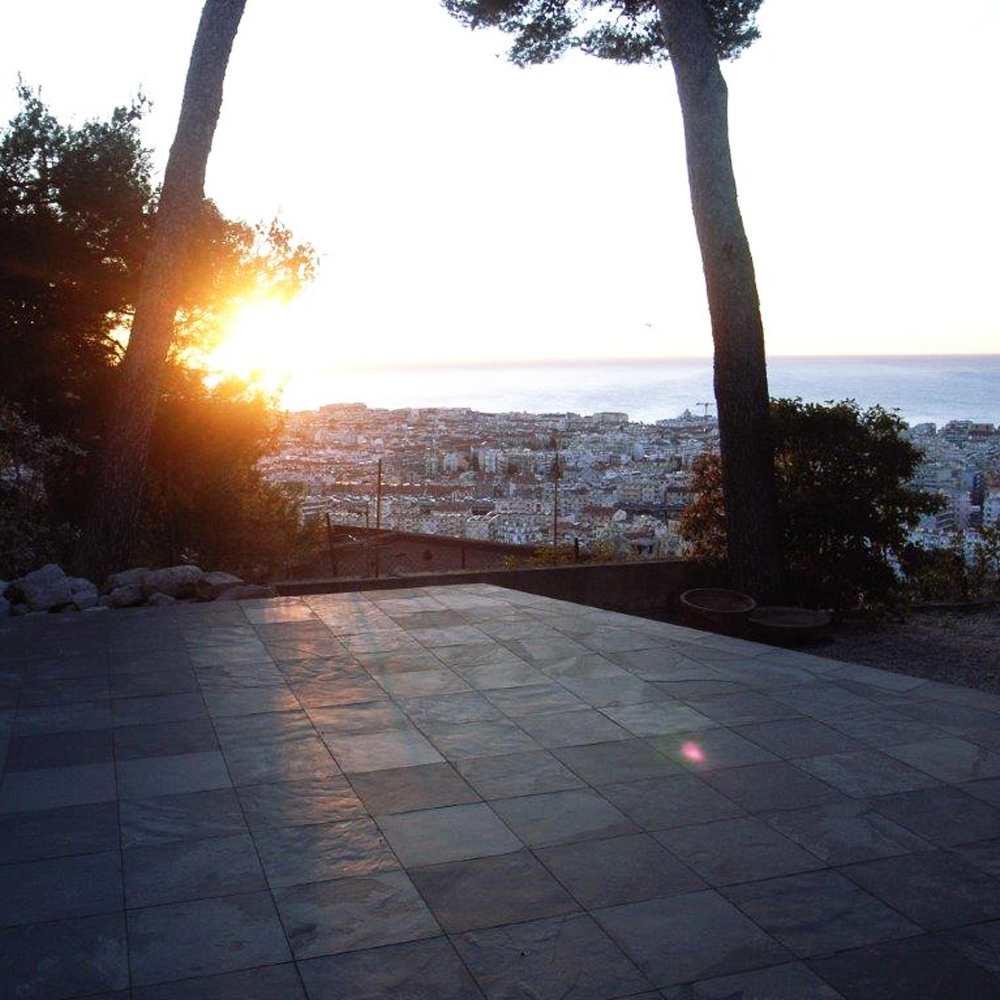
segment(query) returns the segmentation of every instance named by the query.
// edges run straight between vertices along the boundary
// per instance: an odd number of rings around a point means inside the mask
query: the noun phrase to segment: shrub
[[[897,567],[909,548],[908,533],[922,515],[939,509],[940,500],[908,485],[922,458],[921,452],[902,436],[905,425],[899,416],[877,405],[863,411],[853,400],[824,404],[807,404],[798,399],[778,399],[771,404],[777,490],[784,556],[791,598],[795,603],[815,607],[877,609],[902,601],[905,587]],[[725,515],[718,455],[708,454],[696,462],[693,486],[696,497],[682,517],[682,530],[695,558],[720,567],[725,564]]]

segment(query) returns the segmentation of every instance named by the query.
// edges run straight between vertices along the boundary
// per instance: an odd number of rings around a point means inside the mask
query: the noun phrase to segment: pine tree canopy
[[[587,54],[621,63],[657,63],[666,61],[668,55],[662,34],[659,9],[656,0],[441,0],[447,11],[470,28],[495,27],[515,37],[507,55],[513,63],[523,66],[554,61],[570,49],[577,49]],[[719,59],[736,59],[759,35],[754,18],[763,0],[703,0],[712,28]]]

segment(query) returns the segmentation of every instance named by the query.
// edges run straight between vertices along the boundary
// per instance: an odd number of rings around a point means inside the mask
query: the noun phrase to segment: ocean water
[[[485,412],[572,412],[625,411],[633,420],[650,421],[679,415],[685,408],[701,414],[707,401],[710,413],[715,413],[711,361],[707,359],[524,363],[398,368],[357,368],[342,372],[331,384],[328,402],[360,402],[379,407],[466,406]],[[773,358],[768,363],[771,396],[799,397],[814,402],[852,398],[864,407],[878,403],[897,412],[910,423],[929,421],[942,424],[954,418],[1000,423],[1000,355],[972,356]]]

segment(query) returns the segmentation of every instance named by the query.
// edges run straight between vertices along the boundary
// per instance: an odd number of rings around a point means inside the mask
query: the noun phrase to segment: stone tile
[[[669,988],[663,994],[665,1000],[843,1000],[842,996],[799,961],[731,975],[702,980],[700,982]]]
[[[116,850],[103,853],[16,863],[0,866],[0,927],[108,913],[121,908],[122,893],[120,856]]]
[[[955,854],[971,864],[995,878],[1000,878],[1000,839],[986,841],[964,845],[953,849]]]
[[[1000,719],[996,713],[972,706],[930,700],[899,704],[895,710],[904,715],[956,735],[972,734],[984,729],[996,728]]]
[[[907,829],[939,846],[951,846],[1000,837],[1000,811],[956,788],[936,787],[873,799],[870,803],[876,810]]]
[[[601,793],[640,826],[647,830],[657,830],[724,819],[744,815],[741,807],[693,775],[681,774],[674,776],[600,786]]]
[[[452,668],[475,688],[481,690],[489,690],[539,685],[545,683],[548,678],[537,668],[511,656],[510,661],[457,667]]]
[[[996,753],[957,737],[952,737],[905,744],[886,748],[885,753],[923,772],[943,781],[955,783],[1000,777],[1000,753]]]
[[[610,660],[596,653],[585,653],[547,662],[543,665],[543,673],[564,685],[573,680],[577,681],[598,679],[628,681],[636,680],[633,676]]]
[[[741,817],[702,824],[664,830],[657,833],[656,838],[711,885],[718,886],[765,879],[823,868],[824,863],[756,817]]]
[[[560,677],[560,683],[584,701],[594,707],[602,707],[632,705],[664,699],[667,695],[654,685],[627,674],[623,677],[605,677],[580,679],[572,677]]]
[[[112,702],[112,713],[115,726],[127,726],[196,719],[206,717],[209,713],[199,691],[134,698],[116,699]]]
[[[353,631],[349,634],[341,634],[340,628],[335,624],[330,627],[348,650],[356,656],[364,653],[387,652],[399,649],[408,649],[417,650],[422,648],[405,630],[398,628],[365,629],[359,632]]]
[[[19,708],[16,712],[12,731],[14,735],[24,735],[69,732],[110,728],[112,724],[112,719],[110,702],[100,702],[32,708]]]
[[[800,759],[795,762],[796,766],[849,795],[860,798],[905,792],[938,784],[936,780],[879,751],[873,750],[859,750],[848,752]]]
[[[479,796],[450,764],[444,762],[352,774],[351,783],[367,810],[374,815],[397,813],[470,803],[479,801]]]
[[[768,824],[830,865],[840,865],[929,849],[932,845],[886,817],[867,804],[855,801],[846,801],[809,808],[769,813],[764,818]]]
[[[222,754],[217,750],[204,752],[145,758],[121,761],[117,765],[118,790],[119,796],[123,800],[207,790],[232,786]]]
[[[445,757],[451,760],[473,757],[502,755],[538,749],[538,743],[510,720],[501,719],[495,721],[466,723],[453,725],[439,724],[427,730],[428,736]]]
[[[248,639],[243,641],[190,648],[188,653],[192,666],[196,668],[231,665],[272,662],[271,658],[263,644],[257,639]]]
[[[603,713],[590,709],[552,714],[522,716],[518,721],[519,725],[544,748],[570,747],[628,740],[632,734],[610,720]]]
[[[497,720],[502,717],[502,712],[479,692],[469,691],[452,694],[400,700],[400,705],[413,723],[424,728],[445,725]]]
[[[142,845],[162,844],[245,833],[247,829],[237,797],[232,788],[219,789],[120,802],[122,844],[126,848]]]
[[[24,680],[19,692],[19,705],[26,707],[35,707],[61,705],[85,702],[97,702],[109,698],[109,684],[107,676],[90,676],[71,678],[29,678]]]
[[[504,688],[489,691],[486,696],[490,702],[507,715],[514,718],[525,716],[564,712],[585,709],[587,705],[561,685],[549,683]]]
[[[924,928],[940,929],[1000,918],[1000,881],[994,878],[951,853],[943,851],[931,851],[851,865],[840,870],[850,878]]]
[[[263,687],[285,687],[286,681],[284,674],[270,660],[255,663],[226,664],[199,668],[197,673],[200,686],[203,690],[224,692]]]
[[[760,722],[786,718],[795,714],[787,705],[766,695],[754,691],[713,696],[698,699],[693,703],[699,712],[721,724],[730,726]]]
[[[306,779],[255,785],[245,785],[237,787],[237,793],[251,831],[329,823],[363,816],[366,812],[345,777],[339,776],[328,776],[320,778]]]
[[[800,874],[728,887],[723,890],[724,895],[763,928],[800,957],[814,956],[919,933],[917,927],[842,875],[830,870]]]
[[[885,942],[815,960],[809,965],[847,1000],[950,1000],[968,1000],[973,997],[986,999],[1000,996],[1000,982],[983,969],[941,942],[925,936]]]
[[[117,850],[119,845],[118,807],[116,802],[110,801],[46,810],[34,810],[3,815],[0,819],[0,864],[106,851]]]
[[[605,708],[604,713],[635,735],[645,737],[707,729],[714,725],[713,720],[689,706],[675,700],[666,698],[656,701],[649,701],[632,705]]]
[[[8,773],[55,767],[82,766],[110,762],[113,758],[113,748],[110,730],[88,730],[80,732],[11,737],[9,741],[4,765]]]
[[[475,644],[484,640],[484,633],[474,626],[470,625],[452,625],[454,626],[416,628],[410,630],[410,635],[426,648],[435,649],[445,647]]]
[[[868,709],[853,708],[830,713],[825,722],[830,726],[862,743],[882,749],[899,744],[937,738],[944,735],[941,730],[908,717],[884,706],[873,706]]]
[[[440,928],[403,871],[392,871],[369,876],[314,883],[276,890],[275,900],[295,956],[298,960],[439,936]]]
[[[308,622],[317,620],[313,611],[298,598],[285,598],[277,601],[271,600],[259,602],[245,602],[241,604],[247,619],[251,624],[258,625],[280,622]]]
[[[427,865],[503,854],[520,849],[523,845],[486,804],[474,803],[398,814],[377,816],[377,821],[394,851],[405,866]]]
[[[226,837],[177,842],[161,845],[139,846],[124,850],[123,859],[126,907],[132,908],[264,890],[266,885],[252,840],[246,833]]]
[[[751,813],[816,805],[843,800],[843,794],[835,788],[789,763],[780,762],[704,772],[704,780]]]
[[[1000,807],[1000,779],[985,779],[982,780],[964,783],[959,786],[963,792],[992,805]]]
[[[542,750],[508,755],[463,759],[456,761],[456,767],[466,780],[483,798],[492,799],[559,791],[583,786],[583,782],[550,753]]]
[[[648,742],[658,751],[690,771],[704,771],[770,762],[777,759],[773,754],[730,729],[717,728],[652,737]]]
[[[574,900],[530,852],[522,850],[498,856],[414,868],[409,871],[416,887],[445,931],[452,933],[566,914],[580,909]]]
[[[258,892],[170,904],[130,911],[128,915],[128,941],[133,984],[139,986],[286,962],[291,956],[269,893]]]
[[[407,718],[397,706],[386,700],[331,707],[310,708],[307,713],[319,732],[340,735],[373,732],[407,727]]]
[[[446,694],[470,690],[469,685],[456,674],[445,668],[441,668],[382,675],[379,679],[380,684],[392,697],[409,698]]]
[[[140,988],[132,991],[132,1000],[305,1000],[305,995],[295,966],[291,962],[252,969]]]
[[[367,675],[359,673],[342,676],[332,680],[319,680],[295,683],[292,688],[293,692],[301,705],[314,709],[325,707],[353,705],[383,700],[386,698],[385,692]]]
[[[537,851],[538,857],[587,909],[591,909],[705,889],[705,882],[647,834],[635,834],[541,849]]]
[[[655,750],[644,741],[637,739],[555,749],[555,755],[575,773],[585,781],[593,785],[636,780],[680,772],[680,767]]]
[[[796,718],[757,723],[738,727],[735,731],[780,758],[789,759],[841,753],[853,750],[858,747],[857,741],[814,719],[808,718]]]
[[[455,946],[489,1000],[520,1000],[526,996],[536,1000],[606,1000],[613,997],[623,997],[648,989],[649,983],[593,920],[585,914],[552,918],[465,933],[454,939]]]
[[[305,712],[296,711],[217,720],[216,727],[226,763],[235,785],[254,784],[329,776],[340,772],[328,749],[313,727]]]
[[[1000,978],[1000,920],[961,928],[938,935],[939,939],[994,975]],[[964,994],[968,996],[977,995],[973,992]]]
[[[214,718],[253,715],[268,713],[297,710],[302,706],[292,689],[286,685],[250,687],[237,690],[228,690],[207,688],[203,689],[203,696],[210,715]]]
[[[114,753],[119,761],[148,757],[155,757],[218,750],[219,746],[214,727],[208,718],[183,721],[125,727],[114,729]]]
[[[375,677],[418,670],[432,669],[437,670],[441,669],[443,659],[448,664],[448,660],[443,654],[448,651],[438,651],[443,655],[439,656],[418,645],[411,647],[383,652],[359,652],[355,658]],[[456,649],[465,647],[453,647]]]
[[[328,879],[361,876],[395,869],[399,866],[374,823],[367,816],[341,822],[255,831],[254,837],[268,882],[274,888]]]
[[[590,790],[568,790],[492,801],[492,806],[504,821],[528,846],[539,847],[614,836],[637,832],[637,826],[601,796]]]
[[[114,765],[109,763],[64,767],[50,767],[37,770],[10,772],[5,774],[0,785],[0,814],[47,809],[109,801],[116,798]]]
[[[318,681],[334,681],[345,677],[358,675],[358,662],[348,652],[344,651],[336,656],[326,656],[319,658],[300,659],[292,661],[277,661],[274,667],[289,685],[305,684]]]
[[[353,773],[439,762],[443,759],[430,742],[414,728],[343,736],[326,735],[325,741],[338,764],[345,772]]]
[[[162,671],[155,671],[113,674],[110,679],[110,693],[113,698],[127,698],[198,691],[198,683],[191,668],[181,668]]]
[[[788,952],[714,890],[648,900],[594,911],[594,917],[652,982],[661,987],[768,966],[787,961]]]
[[[590,652],[585,646],[557,633],[550,636],[538,637],[537,632],[528,638],[505,640],[504,645],[521,659],[533,664],[542,664]]]
[[[17,927],[0,931],[0,983],[4,996],[21,1000],[38,1000],[95,994],[100,991],[128,990],[129,982],[128,958],[123,913],[114,913]]]
[[[437,1000],[481,1000],[482,994],[446,939],[440,937],[303,961],[299,966],[311,1000]]]

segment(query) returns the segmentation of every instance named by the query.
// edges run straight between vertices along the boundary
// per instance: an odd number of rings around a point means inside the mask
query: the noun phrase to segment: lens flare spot
[[[705,757],[704,752],[698,744],[689,741],[684,743],[681,748],[681,752],[684,757],[696,763],[700,763],[704,761]]]

